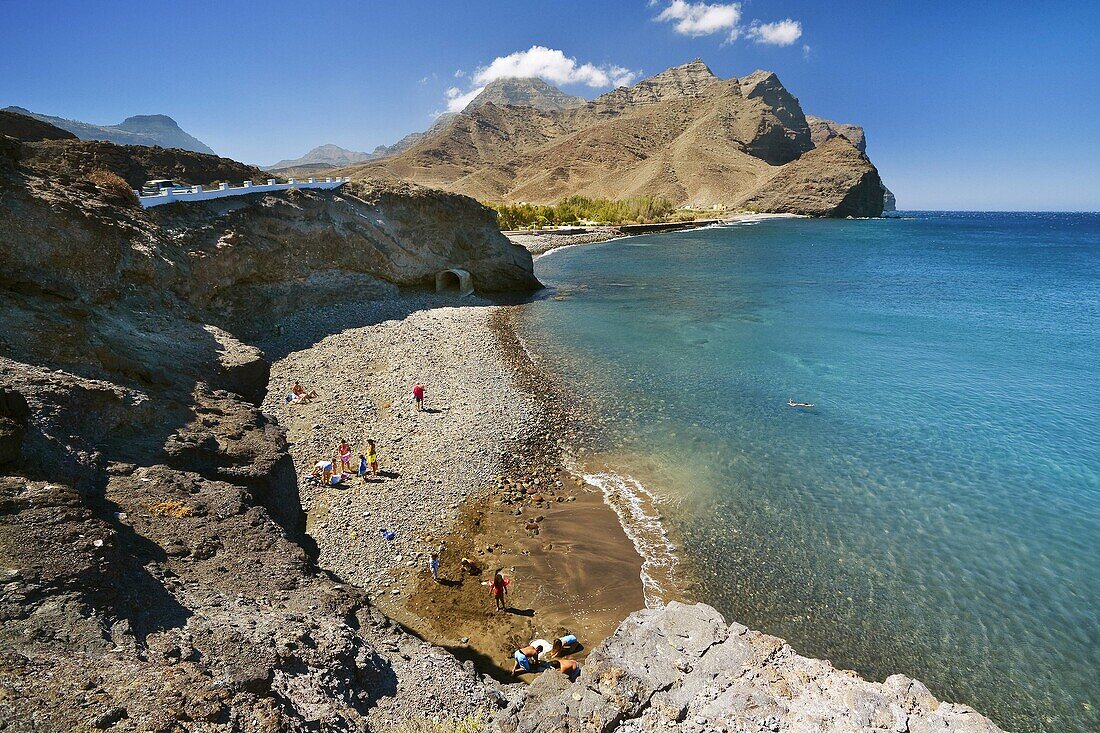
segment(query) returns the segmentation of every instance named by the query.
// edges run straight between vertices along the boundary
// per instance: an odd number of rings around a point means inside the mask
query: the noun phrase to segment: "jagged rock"
[[[489,104],[528,107],[545,111],[560,111],[584,106],[586,102],[585,98],[567,94],[538,78],[504,78],[492,81],[468,104],[466,109],[474,109]]]
[[[743,95],[746,100],[760,99],[766,107],[766,114],[755,139],[750,142],[748,149],[754,155],[773,165],[780,165],[795,160],[813,147],[810,130],[798,100],[788,92],[774,72],[758,70],[738,80]]]
[[[892,191],[891,191],[883,185],[883,212],[893,212],[897,210],[896,205],[896,198]]]
[[[877,216],[882,214],[883,198],[882,185],[877,171],[868,158],[844,138],[837,137],[810,151],[797,160],[783,167],[754,193],[738,202],[738,206],[751,210],[766,212],[782,212],[824,217]]]
[[[616,106],[644,104],[672,99],[692,98],[701,96],[720,80],[700,58],[686,64],[670,68],[654,76],[645,79],[630,87],[622,87],[595,98],[593,104],[612,107]]]
[[[841,123],[810,115],[806,115],[806,119],[809,126],[812,140],[815,147],[821,145],[827,141],[836,137],[844,137],[850,142],[861,152],[866,153],[866,142],[864,130],[861,126],[851,124]]]
[[[763,730],[778,731],[827,730],[896,730],[994,733],[1000,729],[968,707],[938,702],[920,683],[897,674],[883,683],[868,682],[853,674],[834,669],[828,662],[798,656],[782,640],[727,623],[716,610],[703,604],[690,605],[674,602],[665,607],[636,612],[621,624],[615,634],[592,651],[578,679],[572,684],[557,671],[547,671],[534,680],[524,697],[498,718],[503,730],[513,733],[548,733],[562,731],[610,731],[628,724],[635,731]]]

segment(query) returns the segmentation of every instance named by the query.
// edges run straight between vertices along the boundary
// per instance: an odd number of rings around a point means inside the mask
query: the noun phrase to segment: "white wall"
[[[267,184],[255,185],[250,181],[245,181],[241,187],[232,187],[226,183],[220,184],[218,188],[206,189],[202,186],[192,186],[186,189],[177,188],[173,189],[162,188],[158,195],[142,196],[139,191],[135,191],[143,208],[147,208],[178,201],[198,201],[263,192],[287,190],[291,188],[308,189],[335,189],[350,179],[348,177],[319,179],[309,178],[305,182],[291,177],[288,183],[280,184],[270,178]]]

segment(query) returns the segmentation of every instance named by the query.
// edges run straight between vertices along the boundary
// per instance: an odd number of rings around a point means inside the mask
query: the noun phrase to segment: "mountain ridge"
[[[5,110],[37,119],[72,133],[82,140],[102,140],[124,145],[138,145],[174,148],[213,155],[214,151],[204,143],[183,130],[174,119],[166,115],[137,115],[128,117],[116,125],[98,125],[34,112],[18,106],[8,106]]]
[[[757,70],[741,78],[720,79],[698,58],[600,96],[581,106],[559,111],[487,103],[468,106],[436,134],[389,158],[345,167],[338,173],[354,177],[395,178],[465,194],[481,200],[550,203],[570,195],[617,199],[632,196],[665,197],[679,204],[734,207],[752,201],[770,211],[827,216],[879,216],[882,210],[882,194],[876,206],[866,195],[866,187],[882,186],[877,171],[865,154],[844,137],[824,155],[812,156],[781,178],[782,186],[765,188],[784,166],[794,164],[816,148],[812,130],[797,98],[784,87],[775,72]],[[838,166],[839,176],[820,166]],[[853,196],[847,186],[856,186],[860,192]]]

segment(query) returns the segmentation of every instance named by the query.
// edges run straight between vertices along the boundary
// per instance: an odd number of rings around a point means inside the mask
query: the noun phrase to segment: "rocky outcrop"
[[[798,101],[781,83],[777,75],[772,72],[758,70],[738,80],[742,95],[748,100],[760,100],[765,106],[766,112],[759,124],[758,133],[748,146],[751,153],[772,165],[781,165],[797,159],[813,147],[809,126]]]
[[[562,111],[583,106],[587,103],[584,98],[566,93],[538,78],[503,78],[491,82],[468,104],[467,109],[474,109],[489,104],[528,107],[545,111]]]
[[[8,110],[0,110],[0,136],[5,135],[24,142],[35,142],[45,140],[73,140],[78,139],[74,134],[36,118]]]
[[[132,187],[138,188],[148,180],[159,179],[171,179],[181,183],[206,185],[216,182],[230,182],[238,186],[243,181],[266,182],[271,176],[258,168],[226,158],[181,150],[131,145],[122,145],[99,141],[47,141],[25,144],[25,161],[38,168],[66,176],[85,175],[97,170],[107,170],[121,177]]]
[[[5,110],[32,117],[72,133],[80,139],[112,142],[121,145],[157,146],[167,148],[173,148],[212,155],[215,153],[208,146],[182,130],[172,118],[165,115],[143,115],[133,116],[116,125],[103,126],[32,112],[20,107],[9,107]]]
[[[861,152],[866,153],[866,142],[864,130],[861,126],[836,122],[807,114],[806,118],[814,147],[819,146],[827,141],[837,137],[843,137],[853,144]]]
[[[315,147],[299,158],[282,160],[270,166],[264,166],[265,170],[275,170],[308,166],[325,166],[333,168],[370,160],[374,157],[371,153],[359,152],[346,149],[333,144],[326,144]]]
[[[686,64],[673,67],[652,77],[647,78],[630,87],[621,87],[598,97],[592,102],[596,105],[606,107],[652,103],[671,99],[694,98],[704,95],[714,83],[721,81],[700,58]]]
[[[800,657],[782,640],[756,632],[736,623],[728,625],[716,610],[703,604],[689,605],[674,602],[662,608],[636,612],[620,625],[616,633],[591,653],[577,680],[572,683],[557,671],[544,672],[531,685],[525,697],[500,716],[501,727],[510,733],[685,731],[909,731],[913,733],[998,733],[995,724],[966,706],[938,702],[921,683],[898,674],[881,683],[868,682],[851,673],[837,670],[825,661]]]
[[[891,191],[883,185],[883,212],[894,212],[897,210],[896,205],[896,198],[892,191]]]
[[[883,188],[877,171],[868,158],[845,139],[839,137],[830,140],[782,168],[755,192],[738,202],[738,207],[761,212],[776,212],[829,217],[861,217],[882,215]]]

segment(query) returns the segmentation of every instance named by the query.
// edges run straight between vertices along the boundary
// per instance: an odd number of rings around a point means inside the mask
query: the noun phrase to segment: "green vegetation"
[[[515,204],[485,204],[497,212],[499,225],[502,230],[508,230],[565,225],[574,225],[586,222],[601,224],[643,224],[693,220],[713,213],[677,209],[673,202],[664,198],[640,197],[617,200],[587,198],[582,196],[571,196],[551,205],[525,203]]]

